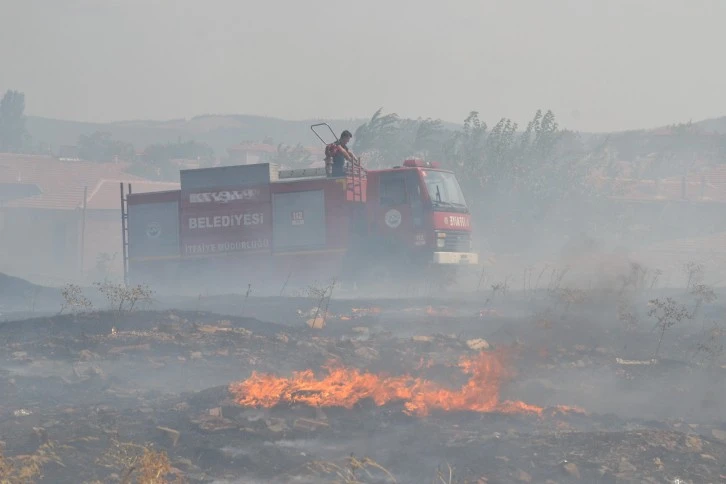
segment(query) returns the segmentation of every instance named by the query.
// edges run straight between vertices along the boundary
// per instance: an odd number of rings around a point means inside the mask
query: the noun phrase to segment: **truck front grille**
[[[445,231],[446,236],[445,239],[444,248],[439,250],[450,252],[469,252],[471,247],[470,241],[471,237],[470,233],[462,232]]]

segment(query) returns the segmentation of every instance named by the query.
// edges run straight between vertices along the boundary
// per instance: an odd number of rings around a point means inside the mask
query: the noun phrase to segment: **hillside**
[[[246,141],[258,141],[269,136],[277,143],[315,145],[318,141],[310,130],[310,125],[321,121],[316,120],[290,121],[269,117],[245,115],[203,115],[186,120],[182,119],[163,121],[127,121],[108,123],[89,123],[51,119],[33,116],[28,116],[26,126],[33,139],[49,144],[54,152],[60,145],[75,145],[81,134],[90,134],[96,131],[107,131],[115,139],[131,142],[138,150],[150,144],[193,140],[209,144],[218,155],[223,155],[228,147]],[[326,120],[335,130],[354,129],[367,120]]]
[[[721,134],[726,134],[726,115],[721,117],[708,119],[700,121],[694,124],[702,129],[707,132],[713,132]]]
[[[130,142],[139,150],[151,144],[193,140],[210,145],[218,156],[224,156],[228,147],[243,142],[257,142],[269,136],[274,142],[292,145],[299,143],[308,146],[317,145],[318,141],[310,130],[310,125],[322,120],[311,120],[293,121],[270,117],[249,115],[202,115],[191,118],[162,121],[142,120],[105,123],[89,123],[28,116],[26,126],[33,139],[47,144],[55,153],[60,145],[76,145],[79,135],[102,131],[110,132],[113,139]],[[591,149],[608,139],[625,160],[661,149],[663,142],[671,143],[675,140],[659,140],[656,147],[649,139],[658,131],[667,127],[653,129],[607,133],[579,133],[582,141]],[[726,134],[726,116],[696,122],[692,124],[704,132]],[[335,119],[327,121],[337,133],[345,128],[353,131],[368,119]],[[453,131],[459,129],[460,125],[443,123],[445,128]]]

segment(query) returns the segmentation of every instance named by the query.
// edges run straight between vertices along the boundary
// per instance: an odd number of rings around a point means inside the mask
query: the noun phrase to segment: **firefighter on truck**
[[[328,176],[337,177],[345,176],[345,164],[346,160],[351,163],[360,162],[346,145],[352,137],[351,131],[346,130],[341,133],[340,139],[334,143],[327,145],[325,151],[325,158],[326,172]]]

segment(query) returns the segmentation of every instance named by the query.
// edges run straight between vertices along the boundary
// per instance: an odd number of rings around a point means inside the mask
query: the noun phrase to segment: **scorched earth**
[[[724,421],[722,361],[705,368],[688,355],[698,340],[697,332],[673,329],[663,340],[660,359],[650,361],[655,342],[651,324],[624,327],[608,302],[585,302],[554,310],[549,299],[509,295],[485,303],[482,296],[459,301],[415,300],[363,301],[332,300],[322,328],[309,328],[311,298],[210,297],[159,303],[154,311],[49,315],[19,314],[0,324],[1,359],[0,376],[0,482],[90,483],[95,482],[363,482],[442,483],[575,482],[723,482],[726,477],[726,425]]]

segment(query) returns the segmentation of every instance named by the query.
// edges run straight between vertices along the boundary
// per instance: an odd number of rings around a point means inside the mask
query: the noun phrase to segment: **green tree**
[[[487,125],[479,119],[479,113],[472,110],[464,122],[463,129],[455,133],[451,139],[447,150],[448,154],[448,162],[451,168],[456,171],[470,188],[482,188],[486,183],[487,168],[485,161],[485,146]]]
[[[28,141],[28,137],[25,125],[25,118],[24,114],[25,106],[25,95],[19,91],[7,90],[0,102],[0,151],[11,152],[21,152]]]
[[[79,157],[84,160],[100,162],[125,161],[133,161],[135,157],[135,151],[134,146],[130,143],[118,140],[113,140],[110,133],[98,131],[88,135],[79,135],[78,144]]]
[[[368,122],[358,127],[355,131],[353,139],[353,148],[359,155],[366,154],[369,160],[369,166],[374,167],[384,166],[388,163],[393,161],[394,154],[393,153],[401,149],[399,118],[397,114],[393,113],[384,115],[381,108],[376,111]]]
[[[518,155],[516,143],[517,141],[517,124],[506,118],[502,118],[492,129],[487,138],[484,146],[485,172],[482,178],[486,185],[499,185],[501,184],[510,185],[517,175],[517,165],[515,161]]]
[[[153,144],[146,147],[143,156],[144,161],[155,164],[168,162],[175,159],[198,160],[202,166],[211,166],[215,159],[215,154],[213,149],[207,144],[189,140],[191,141],[162,144]]]
[[[179,165],[174,163],[173,160],[196,160],[201,167],[213,166],[215,159],[214,151],[209,145],[191,140],[184,142],[179,141],[175,143],[153,144],[146,147],[141,158],[128,169],[130,173],[154,180],[173,181],[178,182],[180,178]]]
[[[277,152],[271,157],[271,162],[286,167],[305,167],[311,163],[311,153],[308,151],[299,143],[295,146],[289,146],[281,143],[277,148]]]
[[[536,200],[543,197],[547,192],[560,191],[556,188],[566,188],[560,179],[556,178],[558,161],[554,155],[556,147],[561,135],[555,116],[552,111],[548,111],[544,114],[539,109],[520,137],[520,149],[518,159],[514,161],[517,165],[515,169],[516,182],[519,188],[525,190],[531,200]]]
[[[369,121],[356,129],[353,140],[353,149],[360,155],[365,154],[368,161],[368,167],[387,167],[399,165],[407,158],[414,157],[430,160],[441,160],[445,154],[445,148],[452,134],[444,128],[440,120],[428,119],[402,119],[395,113],[383,114],[382,108],[375,112]]]
[[[412,146],[414,155],[419,156],[426,160],[441,161],[445,154],[444,150],[447,140],[451,137],[451,133],[444,128],[440,120],[436,120],[429,118],[418,121]]]
[[[449,167],[455,171],[470,203],[479,206],[480,217],[490,228],[491,237],[500,236],[500,240],[510,243],[514,240],[536,240],[538,230],[556,226],[564,220],[563,210],[571,210],[596,201],[596,193],[588,179],[594,168],[608,159],[600,152],[588,152],[579,134],[560,129],[553,112],[538,110],[523,132],[519,132],[517,123],[503,117],[488,133],[486,124],[480,120],[477,112],[472,111],[464,122],[463,128],[455,133],[448,147]]]
[[[538,110],[523,132],[519,132],[517,123],[504,117],[489,131],[486,123],[481,120],[477,111],[471,111],[463,123],[462,129],[454,132],[445,129],[440,121],[429,119],[401,119],[395,113],[385,114],[379,108],[368,122],[358,127],[354,136],[354,149],[360,154],[368,154],[369,166],[375,167],[396,165],[408,157],[413,156],[441,161],[456,173],[465,192],[473,195],[483,203],[495,202],[499,206],[510,206],[522,213],[542,213],[555,203],[569,197],[583,197],[590,194],[587,178],[596,162],[605,157],[588,154],[578,134],[560,129],[553,111]]]

